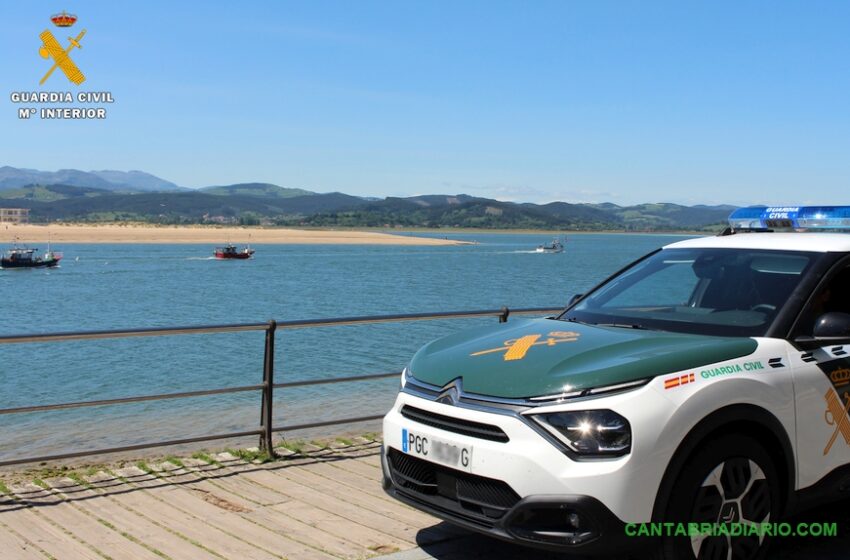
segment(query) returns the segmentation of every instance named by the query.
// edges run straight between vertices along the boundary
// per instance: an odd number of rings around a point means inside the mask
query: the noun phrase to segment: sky
[[[0,165],[40,169],[143,170],[188,188],[259,181],[320,192],[339,191],[362,196],[403,196],[460,193],[522,202],[671,202],[687,204],[850,204],[850,32],[850,3],[818,1],[496,1],[492,0],[236,2],[5,1],[0,10]],[[12,92],[109,91],[114,98],[103,121],[20,120]],[[85,27],[82,48],[70,54],[87,78],[77,87],[57,71],[42,87],[37,84],[52,63],[39,57],[40,32],[50,28],[62,44]],[[79,22],[69,30],[54,28],[48,17],[63,10],[76,14]]]

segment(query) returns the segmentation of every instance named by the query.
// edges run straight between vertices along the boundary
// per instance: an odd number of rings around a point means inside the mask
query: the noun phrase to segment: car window
[[[605,307],[654,306],[684,306],[688,304],[700,280],[693,270],[692,260],[664,260],[664,266],[654,273],[644,278],[642,282],[634,283],[624,289],[605,303]]]
[[[735,336],[759,336],[764,334],[780,310],[819,255],[815,253],[780,251],[705,248],[701,249],[671,249],[663,250],[641,261],[593,291],[579,304],[564,314],[563,319],[599,324],[612,324],[673,331]]]
[[[844,267],[829,278],[825,285],[815,293],[802,313],[795,329],[795,336],[800,335],[812,336],[817,319],[824,313],[837,311],[850,314],[850,267]]]

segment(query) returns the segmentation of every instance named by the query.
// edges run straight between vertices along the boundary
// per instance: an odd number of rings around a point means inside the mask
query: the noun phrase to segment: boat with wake
[[[536,253],[562,253],[564,250],[564,241],[560,240],[562,239],[555,237],[550,244],[546,245],[539,245],[535,250]]]
[[[255,252],[249,245],[239,249],[234,245],[228,244],[222,247],[216,247],[214,253],[216,259],[235,259],[239,260],[250,259]]]

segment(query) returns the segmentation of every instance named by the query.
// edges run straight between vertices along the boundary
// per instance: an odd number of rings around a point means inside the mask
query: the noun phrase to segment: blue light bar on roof
[[[850,230],[850,206],[771,207],[763,206],[755,206],[736,210],[729,217],[729,225],[735,229],[779,229]]]

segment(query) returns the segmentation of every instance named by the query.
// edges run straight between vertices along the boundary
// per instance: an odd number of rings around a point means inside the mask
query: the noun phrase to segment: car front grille
[[[506,482],[467,473],[439,465],[401,452],[390,447],[387,456],[393,481],[399,490],[417,501],[484,526],[492,527],[504,514],[521,499]]]
[[[481,439],[500,442],[508,442],[509,438],[505,432],[497,426],[456,418],[424,410],[405,404],[400,411],[402,416],[419,423],[447,431]]]

